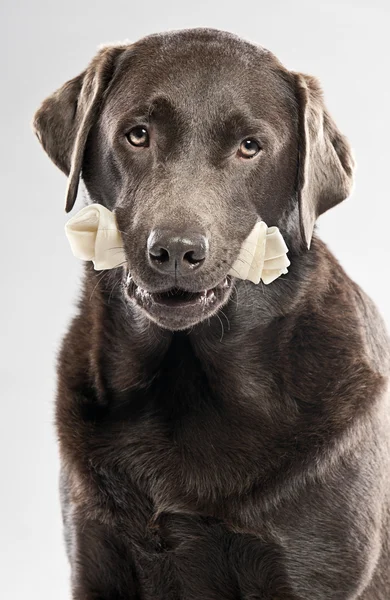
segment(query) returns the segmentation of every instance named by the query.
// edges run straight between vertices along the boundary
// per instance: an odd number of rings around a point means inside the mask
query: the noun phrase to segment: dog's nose
[[[149,261],[152,266],[160,272],[165,273],[186,275],[195,269],[201,267],[207,257],[209,245],[206,237],[200,233],[194,232],[178,233],[174,231],[166,229],[156,229],[151,232],[148,238],[147,247]]]

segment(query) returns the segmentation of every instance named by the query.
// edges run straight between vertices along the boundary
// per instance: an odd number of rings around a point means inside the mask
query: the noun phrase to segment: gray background
[[[48,160],[29,128],[32,115],[45,96],[84,69],[100,43],[137,39],[154,31],[203,26],[229,30],[271,49],[288,68],[318,75],[323,85],[328,106],[341,130],[349,136],[358,164],[355,190],[352,198],[319,219],[319,232],[350,275],[373,297],[389,324],[390,316],[388,275],[390,198],[387,188],[390,165],[389,120],[390,95],[388,38],[390,25],[388,1],[308,1],[249,0],[240,3],[221,0],[166,2],[162,0],[69,2],[2,0],[0,20],[1,66],[1,214],[1,313],[0,513],[1,591],[3,600],[48,599],[64,600],[69,597],[68,569],[63,548],[57,488],[58,458],[53,427],[54,366],[57,348],[72,313],[78,289],[81,265],[73,258],[63,232],[65,178]]]

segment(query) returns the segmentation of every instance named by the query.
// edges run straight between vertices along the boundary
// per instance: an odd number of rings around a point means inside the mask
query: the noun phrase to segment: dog
[[[34,129],[47,155],[68,177],[66,212],[73,208],[81,179],[88,203],[97,202],[115,213],[127,260],[102,274],[85,263],[82,297],[59,353],[56,422],[61,458],[60,489],[73,600],[224,599],[386,600],[390,597],[389,438],[389,336],[374,302],[349,277],[316,232],[316,218],[351,195],[354,162],[349,145],[325,107],[318,79],[286,69],[269,50],[223,31],[199,28],[150,35],[136,42],[101,47],[88,67],[44,101],[34,116]],[[258,217],[279,228],[289,249],[289,271],[268,285],[251,283],[227,274]]]

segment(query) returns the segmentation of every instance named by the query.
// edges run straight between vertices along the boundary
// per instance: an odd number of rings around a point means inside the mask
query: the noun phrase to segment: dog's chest
[[[165,362],[153,382],[146,390],[134,392],[126,399],[125,409],[113,410],[108,421],[101,427],[101,435],[110,440],[109,451],[104,458],[105,465],[120,465],[121,471],[142,486],[160,508],[197,506],[218,503],[230,495],[239,494],[247,490],[260,474],[260,468],[264,463],[267,441],[265,408],[270,402],[270,392],[268,383],[252,374],[226,367],[226,372],[208,373],[196,362],[188,362],[193,357],[182,356],[178,362]]]

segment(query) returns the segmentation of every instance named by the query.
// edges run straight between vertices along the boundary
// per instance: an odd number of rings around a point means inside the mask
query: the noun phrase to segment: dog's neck
[[[206,377],[219,379],[228,376],[226,369],[250,369],[250,363],[267,362],[277,346],[280,324],[288,317],[302,311],[309,288],[313,298],[313,287],[318,294],[325,281],[327,269],[322,266],[320,280],[318,276],[320,265],[330,253],[321,241],[314,237],[310,251],[293,257],[288,275],[280,278],[268,286],[262,284],[256,285],[236,279],[235,288],[228,302],[218,314],[186,331],[172,332],[162,328],[150,320],[142,310],[125,299],[120,282],[111,280],[110,284],[90,268],[86,270],[85,302],[90,304],[82,309],[88,313],[91,326],[91,342],[90,355],[97,384],[103,395],[108,388],[113,394],[126,394],[132,390],[141,390],[150,386],[152,381],[164,372],[177,380],[178,373],[185,376],[186,364],[193,366],[194,361],[199,365],[199,369]],[[187,371],[194,373],[193,367]]]

